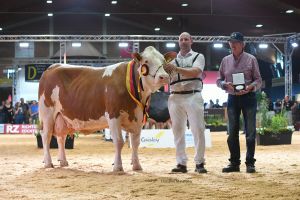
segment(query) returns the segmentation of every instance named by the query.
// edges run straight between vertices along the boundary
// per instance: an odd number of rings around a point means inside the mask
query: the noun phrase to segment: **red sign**
[[[33,134],[37,132],[38,131],[38,127],[37,125],[29,124],[5,124],[4,127],[4,134]]]

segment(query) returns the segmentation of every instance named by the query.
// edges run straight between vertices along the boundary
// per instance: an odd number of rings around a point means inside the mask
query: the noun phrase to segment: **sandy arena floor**
[[[228,152],[226,142],[226,134],[222,133],[212,133],[213,148],[207,149],[206,157],[208,173],[203,175],[194,173],[193,154],[193,149],[189,147],[188,152],[190,160],[188,167],[190,171],[186,174],[169,174],[170,170],[175,166],[175,149],[140,149],[140,156],[143,172],[132,172],[130,163],[131,151],[125,144],[123,151],[123,165],[125,173],[116,174],[111,172],[114,152],[112,143],[104,141],[102,135],[80,136],[75,142],[75,149],[66,151],[70,167],[60,168],[56,160],[57,150],[51,150],[55,169],[44,169],[42,161],[42,150],[36,147],[36,138],[32,135],[0,135],[0,199],[86,199],[179,199],[183,200],[188,199],[265,199],[300,200],[300,132],[296,132],[293,136],[292,145],[270,146],[258,146],[256,153],[257,161],[256,165],[258,173],[252,174],[245,173],[245,164],[241,165],[241,173],[221,174],[221,169],[227,164]],[[244,136],[241,136],[242,155],[244,163],[245,149],[245,143]]]

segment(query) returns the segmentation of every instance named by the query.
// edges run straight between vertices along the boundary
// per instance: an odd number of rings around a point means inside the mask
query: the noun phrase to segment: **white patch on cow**
[[[105,70],[102,76],[103,77],[107,76],[111,76],[113,72],[122,62],[115,64],[107,66],[106,68],[105,66]]]
[[[54,114],[61,112],[63,110],[62,107],[62,106],[59,100],[59,90],[60,90],[58,86],[57,86],[52,90],[51,99],[55,104],[54,109]]]
[[[68,125],[68,127],[72,128],[79,131],[87,131],[91,130],[95,131],[96,130],[100,130],[108,127],[108,125],[107,120],[105,116],[100,117],[100,118],[95,120],[93,119],[89,119],[88,121],[84,121],[77,119],[76,118],[72,120],[62,114],[63,117],[66,121]]]
[[[45,102],[45,95],[44,93],[40,96],[39,103],[39,118],[42,119],[52,119],[53,109],[55,108],[51,107],[47,107],[44,102]],[[45,123],[44,121],[43,123]]]

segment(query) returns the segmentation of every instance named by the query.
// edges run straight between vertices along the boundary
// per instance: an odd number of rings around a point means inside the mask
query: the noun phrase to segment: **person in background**
[[[10,101],[8,100],[6,100],[4,105],[2,113],[3,111],[4,115],[4,123],[14,124],[13,123],[13,107]]]
[[[219,103],[219,99],[216,99],[216,102],[213,106],[213,108],[222,108],[222,107]]]
[[[196,165],[195,172],[200,173],[206,173],[207,171],[204,167],[205,161],[204,157],[205,149],[205,140],[204,131],[205,129],[203,99],[201,93],[203,84],[202,81],[201,76],[204,69],[205,60],[203,55],[192,50],[191,46],[193,42],[191,35],[186,32],[182,32],[179,37],[179,44],[180,50],[175,60],[165,66],[165,70],[170,74],[171,80],[170,86],[171,92],[168,102],[168,106],[172,125],[172,129],[174,136],[174,141],[176,149],[176,156],[177,166],[171,172],[187,173],[187,156],[185,150],[185,132],[187,125],[187,119],[189,122],[195,143],[195,153],[194,160]]]
[[[1,103],[0,108],[0,124],[3,124],[5,120],[5,112],[4,114],[3,110],[5,103],[5,102],[4,99]]]
[[[239,130],[239,121],[241,112],[242,112],[245,124],[246,148],[247,146],[246,161],[246,173],[252,173],[256,172],[255,165],[255,157],[254,159],[255,151],[256,127],[256,117],[257,101],[255,92],[261,87],[262,81],[257,61],[255,57],[245,52],[244,51],[244,37],[242,33],[238,32],[233,32],[230,36],[229,43],[232,53],[224,58],[221,63],[219,71],[219,76],[217,80],[217,85],[228,93],[227,107],[228,121],[228,136],[227,141],[230,153],[229,165],[221,170],[224,173],[240,171],[240,162],[241,164],[240,155]],[[233,84],[233,75],[237,76],[242,76],[245,83],[245,87],[238,91]]]
[[[36,124],[38,119],[38,106],[37,101],[33,100],[32,103],[29,108],[30,119],[29,120],[31,124]]]
[[[14,120],[15,124],[23,124],[25,119],[24,116],[23,109],[20,105],[20,102],[17,102],[15,105]]]
[[[20,106],[21,106],[23,111],[24,119],[25,124],[29,124],[29,115],[30,117],[29,112],[29,108],[28,104],[24,102],[24,98],[20,98]]]
[[[274,104],[274,110],[275,114],[277,114],[281,112],[282,106],[282,101],[279,99],[278,98]]]
[[[288,120],[288,125],[293,125],[292,110],[293,112],[293,109],[298,105],[292,100],[289,99],[291,98],[287,95],[286,94],[283,100],[282,107],[282,108],[286,110],[286,116]]]

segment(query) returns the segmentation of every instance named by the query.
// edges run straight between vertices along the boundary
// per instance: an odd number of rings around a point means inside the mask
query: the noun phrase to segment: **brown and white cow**
[[[66,158],[64,145],[67,134],[71,134],[75,131],[79,131],[87,134],[104,128],[109,127],[112,136],[115,149],[114,171],[122,171],[121,150],[124,142],[121,133],[121,129],[130,132],[132,148],[132,160],[133,170],[142,170],[138,157],[138,148],[140,141],[140,134],[143,123],[144,109],[150,95],[162,86],[169,82],[169,76],[166,72],[163,67],[165,63],[175,58],[176,53],[170,52],[164,55],[160,54],[155,48],[150,46],[145,49],[141,54],[135,53],[133,56],[134,60],[127,63],[120,63],[102,68],[56,64],[49,67],[43,74],[40,80],[39,87],[39,114],[42,130],[44,158],[45,167],[53,167],[49,147],[50,139],[53,134],[57,137],[59,152],[58,158],[62,167],[68,165]],[[134,84],[136,87],[129,87]]]

